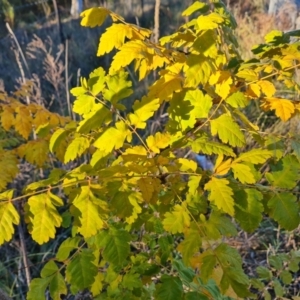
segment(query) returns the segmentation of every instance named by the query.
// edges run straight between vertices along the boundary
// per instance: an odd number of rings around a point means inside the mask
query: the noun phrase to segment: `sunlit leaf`
[[[93,7],[82,12],[80,15],[82,17],[81,24],[83,26],[88,27],[92,27],[101,26],[105,20],[106,18],[110,13],[110,11],[105,8],[101,7]]]
[[[164,229],[174,234],[183,232],[186,227],[189,227],[190,223],[190,217],[185,207],[179,205],[175,205],[174,210],[171,212],[167,212],[163,221]]]
[[[226,179],[220,179],[213,177],[212,177],[210,181],[205,185],[205,190],[211,191],[210,192],[208,199],[216,205],[219,209],[232,216],[234,215],[234,205],[233,192],[231,188],[229,186],[229,181]]]
[[[229,115],[222,115],[216,119],[211,120],[211,129],[212,135],[214,135],[218,134],[219,137],[224,143],[228,143],[232,146],[243,146],[245,142],[245,138],[238,125]]]

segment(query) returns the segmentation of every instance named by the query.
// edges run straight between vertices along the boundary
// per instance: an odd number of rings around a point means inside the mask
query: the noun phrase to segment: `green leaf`
[[[109,229],[109,233],[107,236],[105,240],[105,247],[103,252],[103,256],[105,260],[109,262],[115,266],[122,266],[130,252],[130,248],[129,243],[131,239],[129,233],[124,230],[118,230],[112,227]]]
[[[50,294],[52,299],[56,300],[60,300],[61,299],[61,295],[66,295],[67,293],[67,289],[65,281],[63,277],[60,273],[58,267],[54,261],[49,261],[43,268],[41,272],[41,277],[44,278],[50,278],[49,287]]]
[[[55,227],[60,227],[62,222],[62,218],[58,212],[54,204],[52,199],[49,194],[43,193],[44,194],[35,195],[29,198],[28,201],[29,208],[32,215],[31,224],[32,222],[32,237],[37,243],[42,244],[49,241],[49,239],[55,237],[56,229]]]
[[[193,269],[189,267],[186,267],[181,260],[176,259],[176,260],[173,261],[173,265],[175,269],[178,273],[180,278],[184,283],[188,283],[192,282],[195,276],[195,273]]]
[[[238,221],[243,229],[248,232],[252,232],[258,227],[262,220],[262,213],[264,209],[261,201],[263,197],[261,193],[254,189],[246,189],[235,192],[234,199],[235,197],[235,216]]]
[[[163,222],[164,229],[174,234],[177,233],[182,233],[186,228],[190,226],[190,217],[188,213],[186,208],[177,204],[177,205],[174,206],[174,210],[171,213],[169,212],[166,213]]]
[[[291,284],[293,280],[293,276],[292,276],[291,272],[290,272],[287,270],[283,270],[280,274],[280,278],[282,281],[284,285],[286,285]]]
[[[160,300],[181,300],[183,295],[183,289],[181,280],[178,278],[167,275],[162,275],[161,279],[159,280],[163,283],[157,285],[155,295],[155,299]]]
[[[212,230],[208,230],[209,227],[214,228],[214,229],[219,231],[219,232],[222,236],[226,236],[228,237],[237,235],[237,231],[235,225],[234,225],[229,217],[221,214],[220,212],[215,211],[211,212],[210,217],[207,221],[205,225],[206,228],[208,232],[207,236],[210,236]],[[220,238],[220,234],[215,238],[216,240]],[[213,239],[213,234],[212,237]]]
[[[81,238],[79,237],[70,237],[63,241],[58,250],[56,254],[56,258],[58,261],[62,261],[66,260],[69,256],[71,251],[78,248],[79,242],[80,244]]]
[[[274,171],[272,172],[266,173],[266,178],[271,185],[274,186],[278,187],[291,189],[295,187],[299,179],[300,168],[300,164],[296,157],[292,155],[287,155],[275,166],[273,167]]]
[[[276,296],[277,297],[282,297],[284,294],[284,290],[279,280],[275,279],[273,283]]]
[[[11,240],[12,237],[14,232],[14,228],[13,224],[17,225],[20,221],[20,217],[16,209],[11,201],[13,197],[13,190],[8,190],[0,194],[0,245]]]
[[[67,163],[79,157],[89,148],[90,144],[89,140],[85,137],[84,137],[80,136],[82,137],[77,137],[73,140],[72,141],[67,148],[64,159],[64,163]]]
[[[132,291],[133,289],[142,287],[142,282],[140,280],[140,275],[136,273],[128,273],[123,276],[122,285],[123,287],[128,289]]]
[[[235,108],[243,108],[247,106],[249,102],[248,100],[242,92],[236,92],[232,94],[224,101],[230,105]]]
[[[36,278],[31,281],[28,293],[27,294],[27,300],[46,300],[46,290],[51,280],[51,276],[50,278]]]
[[[299,162],[300,162],[300,140],[292,140],[291,142],[291,146]]]
[[[181,252],[183,261],[188,267],[190,265],[190,261],[195,253],[198,252],[202,244],[201,237],[198,230],[194,228],[190,228],[186,233],[184,237],[184,239],[178,246],[178,250]]]
[[[119,101],[130,96],[133,92],[134,91],[130,88],[132,85],[131,81],[127,81],[128,73],[122,70],[122,71],[118,72],[118,73],[111,76],[107,76],[106,81],[108,89],[106,89],[103,93],[103,95],[104,99],[105,99],[113,104],[115,104]]]
[[[296,201],[296,197],[292,193],[284,192],[274,194],[268,201],[268,206],[270,209],[270,215],[274,220],[278,222],[281,227],[287,230],[292,230],[298,227],[300,222],[299,211],[299,207]]]
[[[216,119],[211,120],[211,131],[212,135],[214,135],[218,134],[219,138],[225,143],[229,143],[230,145],[235,147],[236,146],[240,147],[244,145],[245,143],[245,139],[243,134],[240,129],[238,124],[233,120],[231,116],[227,115],[223,114],[225,115],[222,115]]]
[[[81,252],[76,255],[66,267],[66,276],[67,280],[71,285],[75,289],[82,290],[89,287],[93,284],[95,278],[98,272],[98,268],[94,263],[94,255],[90,249],[82,249]]]
[[[52,277],[52,279],[49,285],[49,289],[50,295],[53,300],[60,300],[62,295],[67,295],[67,289],[65,281],[63,276],[58,272]]]
[[[198,292],[189,292],[185,294],[185,298],[183,299],[188,300],[209,300],[209,298],[203,294],[199,294]]]
[[[233,191],[232,190],[229,186],[229,181],[225,179],[220,179],[213,177],[212,177],[210,181],[206,184],[204,188],[210,192],[208,199],[216,205],[219,209],[232,216],[234,215],[234,200],[232,196],[233,195]]]
[[[272,273],[268,268],[261,266],[260,266],[256,268],[256,271],[259,276],[259,278],[266,280],[271,280],[272,278]]]
[[[201,278],[204,282],[206,284],[211,277],[215,266],[217,262],[216,256],[211,253],[211,251],[206,251],[201,254]]]
[[[239,297],[244,297],[249,296],[248,286],[249,282],[248,278],[245,274],[242,268],[242,260],[237,250],[223,243],[214,250],[214,254],[216,255],[218,260],[223,271],[223,274],[221,282],[221,288],[223,281],[223,285],[227,280]]]

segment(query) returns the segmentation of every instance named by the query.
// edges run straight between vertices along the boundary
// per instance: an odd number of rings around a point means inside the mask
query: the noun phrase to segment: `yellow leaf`
[[[239,155],[239,157],[234,160],[234,163],[241,162],[241,161],[246,162],[248,162],[254,164],[260,164],[265,163],[265,161],[269,158],[273,156],[272,151],[263,149],[253,149],[251,150],[243,153]]]
[[[185,83],[184,86],[186,87],[190,87],[197,88],[199,84],[203,84],[204,85],[208,82],[214,67],[212,65],[208,59],[202,54],[198,55],[190,54],[187,60],[186,66],[187,65],[184,69],[186,77]]]
[[[216,85],[215,92],[223,99],[225,99],[229,94],[231,88],[232,80],[231,73],[227,71],[218,71],[210,77],[209,82],[212,85]]]
[[[247,90],[246,92],[250,97],[255,98],[259,98],[261,95],[261,89],[259,85],[255,83],[249,85]]]
[[[178,68],[176,69],[174,65],[172,69],[169,68],[162,73],[161,71],[161,76],[159,80],[158,80],[150,87],[149,92],[149,96],[156,97],[154,98],[158,98],[161,100],[166,100],[172,97],[173,93],[176,92],[180,92],[182,89],[182,78],[180,74],[181,68],[182,68],[182,64],[177,64]]]
[[[97,54],[97,56],[100,56],[113,50],[113,48],[119,49],[124,44],[125,38],[131,39],[132,37],[132,30],[130,26],[126,24],[118,23],[117,24],[113,24],[108,28],[107,28],[105,33],[101,36]]]
[[[0,173],[0,190],[1,190],[5,189],[7,184],[13,181],[13,179],[17,176],[18,172],[19,174],[18,161],[16,157],[13,153],[9,151],[5,151],[1,150],[0,153],[0,170],[2,170]]]
[[[105,33],[101,36],[97,54],[98,57],[113,50],[113,48],[120,49],[123,45],[126,37],[131,40],[135,39],[139,39],[143,40],[151,34],[151,31],[136,26],[131,24],[127,24],[117,23],[118,24],[113,24],[108,28],[107,28]]]
[[[44,167],[43,166],[48,159],[49,145],[49,143],[44,139],[36,139],[20,146],[17,150],[20,157],[24,157],[29,163],[34,164],[40,167]]]
[[[229,171],[231,166],[232,160],[233,159],[228,159],[224,161],[223,160],[223,155],[219,155],[215,164],[214,171],[214,175],[218,175],[221,176],[226,175]]]
[[[17,225],[20,221],[20,218],[18,213],[11,200],[13,196],[13,190],[9,190],[2,193],[0,195],[0,245],[2,245],[6,240],[6,242],[10,241],[12,237],[14,232],[14,228],[13,224]]]
[[[194,3],[185,10],[182,12],[182,16],[189,16],[193,13],[201,9],[202,9],[207,6],[207,4],[199,2],[200,1],[195,1]]]
[[[177,204],[172,212],[168,212],[165,214],[165,218],[163,221],[163,226],[165,230],[170,232],[174,234],[179,233],[183,233],[184,229],[190,226],[190,217],[185,207],[181,206]]]
[[[110,75],[112,75],[117,71],[118,71],[123,67],[127,66],[134,60],[140,60],[144,58],[148,55],[149,48],[147,46],[143,41],[138,40],[134,40],[126,43],[121,47],[119,52],[114,56],[109,72]]]
[[[132,215],[128,217],[125,218],[126,223],[130,224],[134,223],[134,221],[138,218],[138,214],[141,213],[142,209],[140,205],[139,206],[139,202],[142,202],[142,196],[140,193],[134,192],[135,193],[131,193],[128,197],[129,201],[133,208]]]
[[[32,131],[32,118],[30,114],[30,112],[26,106],[21,106],[16,108],[16,112],[17,114],[15,120],[15,127],[16,131],[26,139],[28,139],[29,136]]]
[[[234,178],[238,179],[241,183],[245,183],[252,184],[256,182],[254,175],[253,175],[250,167],[244,164],[240,163],[235,163],[231,166],[234,176]]]
[[[110,11],[105,8],[101,7],[93,7],[82,12],[80,15],[82,17],[81,24],[83,26],[88,27],[92,27],[101,26],[105,20],[108,14],[109,16],[110,12]]]
[[[154,135],[156,136],[150,135],[146,140],[146,142],[151,151],[152,151],[155,153],[160,153],[160,149],[163,149],[169,146],[171,139],[170,135],[167,133],[162,133],[158,132]]]
[[[73,201],[72,203],[80,212],[78,216],[74,216],[79,219],[80,224],[78,228],[78,232],[82,234],[85,237],[89,237],[96,234],[98,230],[103,229],[104,223],[101,217],[102,212],[101,211],[101,207],[96,204],[99,203],[99,199],[97,199],[91,191],[89,186],[82,186],[80,192]]]
[[[231,188],[228,184],[229,184],[229,181],[223,178],[221,179],[213,177],[212,177],[210,181],[205,185],[204,189],[210,191],[210,193],[208,199],[216,205],[219,209],[232,216],[234,215],[234,200],[232,196],[233,192]]]
[[[69,144],[65,153],[64,159],[64,163],[67,163],[79,157],[89,148],[90,144],[88,138],[82,136],[78,136],[80,137],[77,137]]]
[[[276,90],[274,84],[269,81],[265,80],[261,80],[256,83],[260,86],[261,90],[267,97],[271,97],[275,94]]]
[[[54,238],[56,231],[55,227],[59,227],[62,222],[62,218],[53,204],[48,194],[44,193],[45,194],[41,194],[33,196],[28,199],[28,204],[30,208],[30,212],[32,215],[31,223],[32,221],[32,237],[37,243],[42,244],[49,241],[50,238]]]
[[[275,110],[275,114],[283,121],[285,121],[289,120],[291,116],[294,112],[295,111],[295,107],[292,101],[284,99],[278,98],[265,98],[265,101],[268,103],[271,110]]]
[[[3,111],[1,114],[1,123],[4,129],[7,131],[13,126],[15,122],[14,115],[14,111],[10,106],[6,105],[2,107]]]
[[[240,129],[240,126],[235,122],[231,116],[223,114],[224,115],[222,115],[216,119],[211,120],[211,131],[212,135],[214,135],[218,134],[219,138],[223,141],[221,142],[227,143],[227,142],[232,146],[243,146],[245,143],[245,138],[243,134]]]
[[[245,79],[247,81],[254,81],[258,80],[258,73],[253,70],[249,69],[243,69],[245,70],[241,70],[235,75],[238,77]]]
[[[212,13],[208,15],[201,15],[197,18],[198,30],[205,30],[214,29],[218,27],[219,25],[220,24],[224,22],[224,19],[219,14],[215,13]]]
[[[179,158],[178,161],[181,166],[180,167],[180,171],[185,172],[189,171],[190,173],[190,171],[195,172],[197,168],[197,163],[195,161],[183,158]]]

